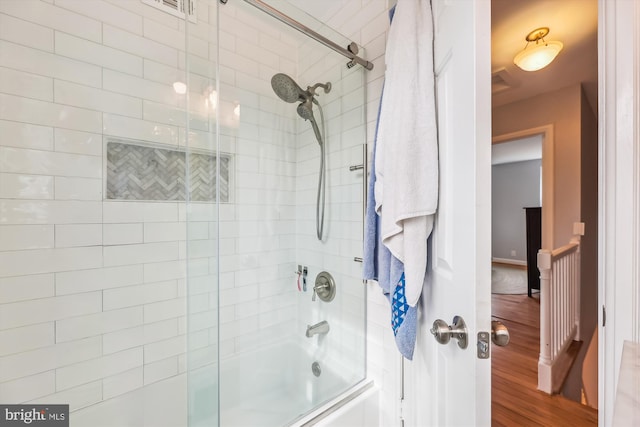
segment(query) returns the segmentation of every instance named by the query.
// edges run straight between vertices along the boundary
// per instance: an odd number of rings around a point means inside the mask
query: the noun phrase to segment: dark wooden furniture
[[[525,207],[526,223],[526,235],[527,257],[528,292],[528,296],[532,297],[532,289],[540,290],[540,273],[537,266],[537,254],[541,246],[541,207]]]

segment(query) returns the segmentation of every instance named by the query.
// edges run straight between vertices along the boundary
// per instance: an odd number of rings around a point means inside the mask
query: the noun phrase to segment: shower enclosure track
[[[348,48],[344,48],[301,23],[295,20],[269,5],[260,0],[243,0],[247,3],[251,5],[304,34],[337,52],[351,60],[348,64],[349,68],[358,63],[368,70],[373,70],[374,64],[356,55],[357,51],[357,46],[353,41]],[[226,3],[226,0],[219,0],[223,3]]]

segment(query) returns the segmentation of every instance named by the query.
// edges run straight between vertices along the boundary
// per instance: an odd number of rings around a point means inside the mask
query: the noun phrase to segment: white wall
[[[553,249],[567,244],[573,235],[573,222],[580,222],[580,189],[581,117],[581,97],[582,91],[580,85],[576,84],[559,90],[541,94],[531,98],[494,108],[492,112],[492,131],[493,137],[553,124],[554,146],[554,190],[553,235]],[[537,114],[530,114],[533,110]]]
[[[362,255],[363,170],[349,171],[350,166],[363,164],[365,140],[365,70],[360,67],[347,68],[345,58],[325,48],[317,49],[315,41],[308,39],[299,48],[299,79],[303,87],[320,82],[331,82],[331,91],[326,94],[320,88],[318,99],[322,107],[326,126],[325,142],[326,172],[326,206],[323,239],[318,241],[316,234],[316,203],[321,150],[309,123],[297,118],[298,139],[297,144],[296,213],[297,262],[309,266],[309,293],[300,295],[299,308],[299,333],[303,334],[307,325],[327,319],[332,331],[321,341],[305,339],[309,352],[319,355],[329,350],[329,366],[342,366],[337,372],[351,383],[365,376],[365,289],[361,277],[361,264],[353,259]],[[317,275],[323,270],[329,272],[336,281],[337,295],[331,303],[312,301],[311,289]],[[348,43],[343,37],[335,34],[331,38],[344,45]],[[321,116],[318,108],[314,114],[320,124]]]
[[[526,247],[526,221],[524,207],[540,207],[541,160],[530,160],[520,162],[506,163],[492,166],[492,257],[505,260],[515,260],[525,262],[527,258]]]
[[[89,420],[96,414],[114,413],[127,402],[141,402],[170,391],[185,396],[185,368],[207,368],[216,358],[218,338],[222,360],[288,337],[287,324],[301,313],[318,316],[339,314],[350,320],[331,333],[343,361],[350,359],[349,349],[356,350],[365,307],[357,295],[361,293],[360,266],[352,258],[361,255],[361,175],[350,173],[347,166],[360,163],[363,134],[356,124],[363,111],[356,70],[339,70],[323,60],[321,69],[309,67],[304,77],[298,69],[298,55],[308,54],[291,30],[281,29],[268,18],[230,4],[221,8],[219,108],[221,139],[212,138],[216,123],[205,91],[215,87],[216,2],[198,1],[198,24],[189,24],[189,56],[184,53],[185,22],[133,0],[75,1],[0,0],[0,234],[0,397],[3,402],[69,402],[77,420]],[[104,148],[108,136],[179,147],[224,151],[233,155],[235,186],[231,203],[221,205],[219,211],[209,203],[104,201]],[[274,72],[285,72],[305,83],[328,79],[337,84],[332,98],[319,95],[329,121],[328,196],[335,202],[328,210],[327,232],[336,238],[321,244],[313,242],[316,166],[311,167],[318,150],[306,123],[300,124],[293,106],[276,99],[268,83]],[[326,306],[328,313],[309,311],[310,291],[300,305],[292,274],[298,262],[310,265],[310,287],[320,265],[335,273],[344,292],[336,304]],[[349,5],[358,38],[379,58],[384,47],[385,1]],[[170,84],[185,77],[185,66],[189,65],[189,117],[183,113],[187,98],[176,95]],[[381,65],[366,76],[374,100],[381,86]],[[216,381],[215,370],[207,369],[195,387],[204,392]],[[183,398],[177,408],[163,423],[183,422],[186,408]],[[220,273],[220,327],[218,332],[216,277]],[[295,340],[313,320],[300,318]],[[143,411],[140,422],[160,422]],[[303,146],[294,143],[298,132],[307,140]],[[172,379],[164,386],[144,387],[164,379]],[[340,97],[342,84],[355,89]],[[309,251],[296,251],[296,246],[309,243]],[[296,211],[296,197],[308,200]],[[184,352],[188,342],[191,351],[188,363]],[[185,276],[188,263],[190,284],[187,290]],[[372,292],[375,303],[381,305],[378,292]],[[381,379],[379,364],[371,373]],[[240,118],[232,113],[240,105]]]
[[[70,403],[72,412],[121,396],[141,404],[145,393],[126,394],[169,378],[179,379],[186,368],[186,306],[185,267],[188,247],[192,279],[215,283],[215,226],[210,203],[195,204],[187,211],[184,202],[104,201],[104,148],[109,135],[177,147],[186,145],[185,97],[174,94],[171,84],[178,78],[184,79],[184,21],[136,1],[0,1],[0,209],[0,400],[8,403],[29,402]],[[189,77],[194,87],[207,83],[213,69],[214,40],[210,39],[209,8],[200,1],[198,24],[190,29],[190,60],[196,71]],[[208,330],[216,326],[211,315],[215,302],[210,296],[212,285],[194,291],[200,294],[191,300],[191,310],[200,321],[190,324],[194,346],[212,349]],[[211,150],[207,133],[211,128],[205,110],[194,103],[189,121],[192,145]],[[169,389],[181,404],[165,422],[185,419],[185,381],[174,381]],[[185,221],[188,215],[191,221],[188,245]],[[118,411],[109,411],[104,423]]]
[[[365,73],[367,96],[366,112],[367,122],[367,140],[370,160],[373,143],[379,103],[383,85],[385,68],[384,55],[389,24],[388,11],[393,1],[382,0],[342,1],[342,8],[337,12],[329,8],[325,21],[330,25],[364,47],[363,57],[374,63],[374,69]],[[401,373],[400,369],[402,357],[396,347],[390,323],[390,310],[388,302],[375,282],[368,282],[367,287],[367,376],[375,381],[381,391],[379,408],[380,416],[380,425],[389,426],[400,425],[399,410]]]
[[[361,69],[346,69],[344,58],[242,2],[221,6],[221,66],[225,67],[222,77],[220,95],[229,102],[241,101],[240,127],[220,130],[229,140],[236,160],[237,200],[228,207],[235,210],[234,222],[221,222],[221,231],[237,227],[235,248],[221,259],[221,357],[224,362],[244,352],[290,340],[303,345],[309,354],[351,382],[364,377],[364,291],[360,277],[360,265],[352,260],[361,254],[362,228],[362,174],[348,172],[349,165],[362,163],[364,89]],[[332,90],[326,94],[319,88],[317,99],[323,108],[326,124],[326,162],[327,178],[324,240],[320,243],[316,238],[315,212],[320,149],[310,125],[296,114],[297,103],[288,104],[276,96],[270,84],[271,76],[280,72],[288,74],[304,88],[317,82],[331,82]],[[337,295],[332,303],[311,302],[314,279],[323,270],[329,271],[337,282]],[[306,326],[327,319],[332,331],[322,340],[305,337]],[[308,267],[307,292],[298,292],[294,274],[298,264]],[[279,4],[285,13],[297,13],[285,4]],[[313,111],[317,121],[322,123],[318,107]],[[234,304],[233,295],[242,300]],[[239,65],[237,69],[230,69],[235,62]],[[333,33],[329,28],[318,30]]]
[[[245,352],[286,339],[290,339],[292,335],[289,323],[295,318],[294,267],[295,253],[295,145],[293,116],[283,114],[285,104],[277,99],[270,85],[270,77],[280,70],[295,77],[297,73],[296,49],[298,41],[291,32],[282,31],[267,16],[255,12],[242,2],[231,2],[220,6],[220,56],[221,76],[219,97],[222,103],[240,106],[239,122],[230,126],[223,125],[220,129],[223,150],[233,153],[235,161],[236,193],[231,203],[224,207],[229,212],[227,217],[221,217],[220,230],[221,242],[228,250],[220,256],[220,355],[222,362]]]

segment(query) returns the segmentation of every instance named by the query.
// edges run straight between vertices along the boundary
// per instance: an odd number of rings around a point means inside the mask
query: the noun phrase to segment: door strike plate
[[[490,334],[487,332],[478,332],[477,337],[477,357],[480,359],[488,359],[490,352]]]

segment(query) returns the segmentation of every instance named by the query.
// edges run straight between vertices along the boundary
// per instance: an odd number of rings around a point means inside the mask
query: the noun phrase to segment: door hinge
[[[602,307],[602,326],[604,327],[606,324],[606,310],[604,304]]]

